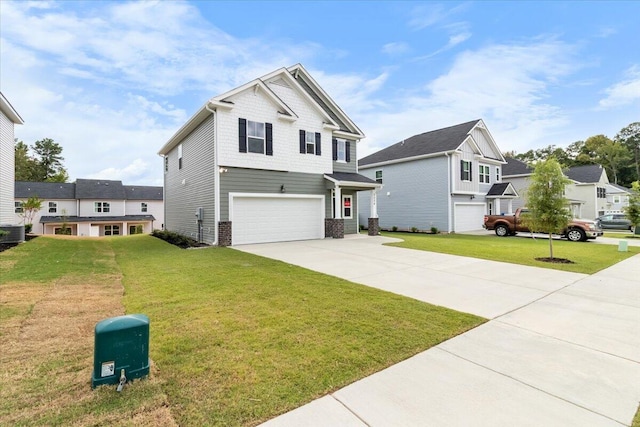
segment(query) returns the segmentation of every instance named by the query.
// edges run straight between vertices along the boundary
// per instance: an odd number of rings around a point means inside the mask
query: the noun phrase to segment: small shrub
[[[163,240],[178,247],[185,248],[201,246],[197,241],[188,237],[179,234],[175,232],[164,230],[155,230],[152,232],[152,236]]]
[[[411,227],[411,231],[412,233],[416,233],[418,230],[418,228],[416,227]]]
[[[438,232],[438,228],[434,226],[432,226],[430,230],[432,234],[437,234]]]
[[[33,226],[33,224],[25,224],[25,233],[27,234],[31,233]]]
[[[392,232],[396,232],[398,231],[398,227],[397,226],[393,226],[392,228]]]

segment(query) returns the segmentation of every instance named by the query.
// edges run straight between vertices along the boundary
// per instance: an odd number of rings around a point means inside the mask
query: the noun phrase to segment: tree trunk
[[[552,235],[553,234],[549,233],[549,243],[550,255],[550,259],[554,259],[553,254],[552,239]]]

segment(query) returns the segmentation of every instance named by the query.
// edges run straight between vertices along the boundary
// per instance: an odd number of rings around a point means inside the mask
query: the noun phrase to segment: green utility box
[[[94,367],[92,377],[92,387],[108,384],[120,384],[123,371],[126,381],[148,375],[149,371],[149,318],[143,314],[132,314],[105,319],[95,325]]]

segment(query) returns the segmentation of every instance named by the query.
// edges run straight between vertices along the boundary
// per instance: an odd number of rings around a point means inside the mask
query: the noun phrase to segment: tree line
[[[611,182],[626,187],[630,188],[635,181],[640,181],[640,122],[634,122],[625,127],[612,139],[602,134],[589,137],[584,141],[577,141],[572,143],[565,148],[557,147],[553,145],[519,154],[514,151],[507,152],[505,155],[522,161],[529,164],[534,164],[554,157],[564,169],[581,165],[600,164],[604,167]]]
[[[37,141],[30,147],[22,141],[15,140],[15,181],[44,182],[67,182],[69,178],[68,174],[62,163],[64,159],[61,155],[63,148],[51,138],[46,138]]]

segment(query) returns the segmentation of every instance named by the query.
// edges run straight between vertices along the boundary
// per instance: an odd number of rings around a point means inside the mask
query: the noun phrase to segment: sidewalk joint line
[[[360,416],[350,408],[336,396],[334,394],[329,395],[335,400],[358,419],[367,427],[371,427],[369,423],[368,423]]]

